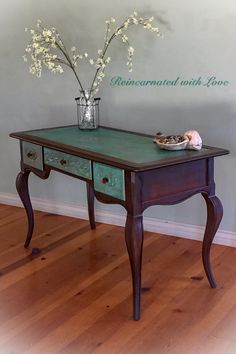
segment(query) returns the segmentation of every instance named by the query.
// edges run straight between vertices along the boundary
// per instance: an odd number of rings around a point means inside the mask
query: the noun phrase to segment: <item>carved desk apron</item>
[[[227,154],[228,150],[205,146],[199,151],[169,151],[161,150],[152,141],[152,137],[104,127],[91,131],[79,130],[77,126],[60,127],[15,133],[9,135],[20,140],[21,154],[21,170],[17,177],[16,184],[19,195],[26,210],[28,221],[28,231],[25,243],[25,247],[29,246],[33,232],[34,220],[28,187],[28,177],[31,172],[44,179],[48,178],[50,171],[54,170],[84,180],[87,185],[87,196],[89,217],[91,228],[95,229],[94,206],[94,195],[100,202],[107,203],[120,204],[127,210],[127,216],[125,230],[125,239],[129,256],[132,274],[133,292],[133,320],[140,320],[141,280],[141,272],[143,241],[143,213],[146,208],[153,205],[169,205],[179,203],[200,192],[206,201],[207,209],[207,220],[202,249],[203,265],[211,287],[216,287],[210,264],[210,247],[221,220],[223,213],[221,202],[215,195],[214,170],[214,157]]]

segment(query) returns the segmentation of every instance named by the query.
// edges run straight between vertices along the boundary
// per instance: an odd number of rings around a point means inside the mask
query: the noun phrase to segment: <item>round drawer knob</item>
[[[109,180],[107,177],[103,177],[102,179],[102,183],[105,184],[106,184],[110,181]]]
[[[62,159],[61,158],[60,163],[61,165],[65,165],[66,164],[66,160]]]
[[[27,157],[33,160],[37,159],[37,154],[35,152],[31,151],[30,150],[27,154]]]

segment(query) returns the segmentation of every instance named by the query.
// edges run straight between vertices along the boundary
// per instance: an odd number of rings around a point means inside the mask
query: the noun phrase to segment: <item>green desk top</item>
[[[63,147],[67,147],[72,152],[81,152],[85,155],[92,156],[96,155],[104,159],[112,162],[116,161],[127,166],[139,169],[146,167],[150,168],[154,165],[167,165],[203,158],[209,155],[216,156],[226,154],[226,150],[219,149],[215,148],[205,147],[198,151],[183,150],[181,151],[171,151],[161,150],[157,145],[153,143],[153,137],[113,129],[109,128],[101,127],[96,130],[79,130],[77,126],[65,126],[67,127],[50,128],[46,129],[29,131],[11,134],[12,137],[23,139],[48,146],[54,147],[63,150]]]

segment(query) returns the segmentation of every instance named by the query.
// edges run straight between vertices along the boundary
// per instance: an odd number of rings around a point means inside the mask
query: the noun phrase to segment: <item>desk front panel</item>
[[[142,199],[144,203],[158,202],[158,200],[164,200],[165,198],[169,198],[169,202],[173,196],[173,201],[175,200],[174,197],[178,195],[182,195],[197,191],[203,191],[208,188],[209,178],[209,170],[208,159],[204,159],[195,161],[179,164],[172,166],[168,166],[140,173],[140,177],[143,185],[142,192]]]

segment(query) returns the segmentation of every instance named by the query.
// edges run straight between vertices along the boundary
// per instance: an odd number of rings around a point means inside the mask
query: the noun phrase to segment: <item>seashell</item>
[[[187,143],[186,149],[195,150],[200,150],[202,147],[202,140],[199,134],[196,130],[189,130],[184,133],[184,137],[188,138],[189,140],[188,145]]]

